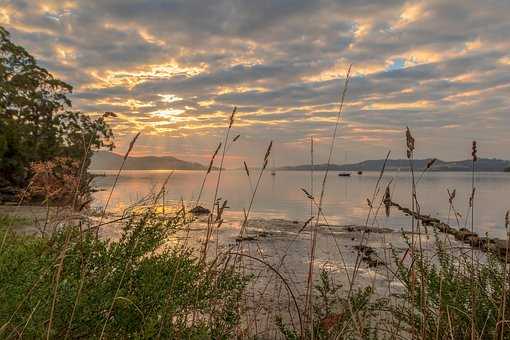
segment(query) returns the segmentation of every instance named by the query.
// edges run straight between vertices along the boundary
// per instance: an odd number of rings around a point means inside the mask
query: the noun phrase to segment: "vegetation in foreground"
[[[225,258],[218,257],[212,262],[201,262],[186,248],[165,246],[166,239],[186,222],[182,213],[163,219],[150,209],[141,215],[126,221],[121,239],[111,243],[97,238],[93,230],[82,231],[76,226],[61,230],[49,238],[19,235],[2,228],[3,241],[0,256],[0,337],[5,338],[151,338],[232,338],[254,334],[246,333],[243,315],[247,279]],[[311,338],[321,339],[392,339],[396,337],[428,339],[510,339],[506,320],[510,319],[510,303],[508,274],[505,266],[498,257],[489,253],[485,260],[472,263],[470,256],[453,250],[447,240],[436,234],[434,260],[419,251],[408,253],[408,258],[394,251],[391,269],[403,288],[382,299],[371,287],[356,289],[350,293],[333,282],[327,271],[322,271],[316,284],[312,320],[302,333],[299,327],[284,323],[285,315],[281,315],[273,321],[281,336],[288,339]]]
[[[393,339],[397,338],[440,339],[510,339],[510,329],[508,325],[510,314],[508,307],[510,302],[508,274],[504,265],[496,255],[489,254],[486,261],[472,264],[469,255],[454,254],[447,241],[436,235],[434,256],[439,260],[433,261],[418,251],[405,261],[393,250],[394,263],[392,267],[396,268],[395,277],[404,286],[401,291],[385,298],[377,297],[369,286],[350,295],[333,284],[327,272],[322,272],[316,288],[317,301],[314,305],[313,324],[305,334],[305,338],[326,339]],[[300,339],[300,333],[277,319],[277,325],[286,339]]]
[[[141,217],[130,219],[125,225],[121,239],[116,242],[109,242],[98,239],[93,231],[80,231],[79,227],[67,227],[48,239],[34,236],[22,236],[2,230],[1,235],[6,237],[0,252],[0,337],[9,339],[22,338],[192,338],[231,338],[240,317],[237,305],[246,281],[228,265],[219,259],[213,264],[206,264],[197,260],[187,249],[173,249],[165,246],[166,239],[183,221],[183,214],[177,214],[174,218],[162,220],[148,209]]]

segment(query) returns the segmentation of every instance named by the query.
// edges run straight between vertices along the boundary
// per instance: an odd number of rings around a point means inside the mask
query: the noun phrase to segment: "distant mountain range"
[[[369,160],[352,164],[331,164],[329,169],[333,171],[380,171],[384,163],[384,158],[377,160]],[[436,160],[428,171],[471,171],[472,167],[472,160],[453,161],[449,161]],[[476,163],[476,171],[483,171],[494,172],[503,171],[510,171],[510,161],[498,159],[479,159]],[[386,171],[399,170],[409,170],[409,161],[406,159],[388,159],[386,166]],[[308,164],[304,165],[279,167],[278,170],[310,171],[312,167]],[[419,170],[424,170],[431,159],[418,159],[413,162],[414,169]],[[317,164],[312,168],[318,171],[326,169],[327,164]]]
[[[128,157],[128,158],[124,167],[125,170],[168,170],[172,169],[179,170],[203,170],[208,168],[200,163],[184,161],[171,156],[164,156],[160,157],[154,156],[144,156],[142,157]],[[123,160],[123,156],[112,152],[102,151],[94,152],[90,168],[92,170],[116,170],[120,168]]]
[[[129,157],[124,167],[125,170],[168,170],[172,169],[181,170],[204,170],[208,168],[205,165],[195,162],[184,161],[171,156],[144,156],[142,157]],[[122,164],[123,156],[112,152],[100,151],[93,154],[90,170],[118,170]],[[384,163],[384,159],[377,160],[367,160],[362,162],[351,164],[330,164],[330,170],[335,171],[380,171]],[[436,160],[429,171],[471,171],[472,165],[472,160],[453,161],[449,161]],[[479,159],[476,164],[477,171],[497,172],[504,171],[510,171],[510,161],[498,159]],[[409,161],[406,159],[388,159],[386,166],[386,171],[399,170],[409,170]],[[277,170],[306,171],[311,171],[311,165],[305,164],[294,166],[285,166],[277,168]],[[413,162],[415,170],[419,171],[425,169],[431,159],[418,159]],[[315,164],[313,169],[317,171],[325,170],[328,164]]]

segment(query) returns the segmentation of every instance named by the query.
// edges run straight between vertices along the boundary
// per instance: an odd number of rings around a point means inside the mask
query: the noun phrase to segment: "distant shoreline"
[[[194,172],[204,172],[207,170],[201,169],[125,169],[121,172],[162,172],[179,171]],[[93,175],[100,176],[104,174],[111,175],[116,175],[119,169],[90,169],[88,172]],[[427,170],[428,173],[472,173],[468,170]],[[306,170],[302,169],[274,169],[278,172],[310,172],[310,169]],[[480,173],[508,173],[510,176],[510,171],[500,170],[481,170],[475,172]],[[385,172],[406,172],[410,169],[385,169]],[[347,170],[342,172],[352,173],[353,177],[364,175],[358,175],[356,170]],[[223,171],[228,171],[245,172],[245,170],[237,168],[238,169],[223,169]],[[363,173],[379,173],[381,170],[364,170]],[[314,172],[322,173],[326,171],[325,169],[314,169]],[[333,174],[342,170],[330,169],[329,171]],[[250,170],[261,170],[258,168],[250,168]],[[217,172],[219,169],[214,169],[210,172]],[[415,171],[423,171],[423,169],[415,169]]]
[[[122,166],[124,170],[160,170],[164,171],[175,170],[206,170],[208,166],[195,162],[186,161],[170,156],[156,156],[128,157],[124,163],[123,156],[112,152],[99,151],[95,153],[92,159],[90,171],[118,171]],[[410,163],[408,159],[377,159],[348,164],[328,164],[324,163],[316,164],[313,167],[309,164],[293,165],[267,168],[267,170],[282,171],[321,171],[328,169],[332,171],[350,172],[379,171],[384,168],[388,171],[409,171],[410,167]],[[471,159],[456,161],[446,161],[430,158],[424,159],[416,159],[412,161],[412,165],[415,171],[422,171],[426,169],[429,172],[472,172],[473,163]],[[475,164],[475,168],[477,172],[499,172],[510,171],[510,160],[479,158]],[[230,170],[244,170],[240,163],[239,167]],[[218,167],[213,166],[211,170],[218,170]],[[259,169],[255,167],[252,169]]]

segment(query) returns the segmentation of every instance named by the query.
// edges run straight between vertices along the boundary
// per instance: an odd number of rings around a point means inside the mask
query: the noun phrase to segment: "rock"
[[[363,262],[367,263],[369,268],[372,268],[377,267],[382,265],[386,265],[386,263],[385,262],[378,259],[375,250],[371,247],[364,245],[360,245],[358,246],[354,246],[354,248],[360,252],[363,255],[361,259]]]
[[[380,266],[385,265],[387,264],[383,261],[379,260],[379,259],[368,256],[364,256],[362,259],[363,261],[367,263],[369,268],[374,268]]]
[[[375,253],[375,250],[371,247],[364,245],[357,245],[353,247],[361,253],[366,256],[369,256]]]
[[[431,217],[427,215],[423,215],[422,217],[421,215],[421,220],[423,225],[426,226],[435,226],[435,225],[440,223],[440,220],[436,218]]]
[[[440,232],[447,233],[452,233],[452,228],[447,224],[441,222],[435,225],[438,229]]]
[[[363,226],[355,225],[350,225],[346,226],[347,231],[352,232],[356,232],[375,233],[392,233],[393,231],[392,229],[380,227]]]
[[[242,236],[238,236],[235,238],[236,242],[253,241],[254,241],[258,240],[262,238],[266,238],[270,236],[271,234],[267,232],[263,231],[254,234]]]
[[[462,241],[466,240],[467,237],[472,236],[477,236],[476,234],[465,228],[461,228],[454,235],[457,240],[461,240]]]
[[[235,238],[236,243],[237,242],[250,241],[256,241],[257,239],[257,237],[255,236],[249,235],[251,236],[239,236]]]
[[[497,239],[493,239],[493,244],[491,244],[490,249],[499,256],[503,258],[506,256],[507,242],[507,240]],[[509,250],[509,258],[510,256],[510,248]]]
[[[195,215],[200,215],[209,214],[210,212],[210,210],[201,206],[196,206],[190,210],[191,213]]]
[[[479,247],[484,251],[485,251],[489,250],[491,246],[494,242],[494,240],[488,237],[480,237],[480,243]]]
[[[478,247],[476,248],[482,247],[483,243],[482,239],[477,235],[467,235],[469,236],[465,237],[464,242],[468,243],[469,244],[473,247]]]

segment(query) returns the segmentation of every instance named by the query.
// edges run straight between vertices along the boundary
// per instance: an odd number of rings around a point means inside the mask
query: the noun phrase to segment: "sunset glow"
[[[417,148],[418,155],[452,159],[468,158],[470,140],[477,139],[483,156],[508,158],[510,113],[510,71],[509,42],[503,32],[510,32],[510,1],[483,2],[458,0],[410,1],[323,1],[269,2],[247,1],[145,1],[118,0],[96,1],[6,0],[0,9],[0,24],[10,31],[14,42],[26,47],[49,72],[73,85],[73,107],[87,113],[115,112],[118,116],[111,121],[116,136],[117,152],[123,152],[134,134],[142,130],[134,155],[171,155],[184,159],[206,162],[223,135],[232,106],[239,107],[233,133],[242,135],[238,143],[232,147],[226,161],[227,166],[239,167],[241,158],[253,164],[259,162],[269,141],[274,139],[278,164],[300,164],[308,159],[306,140],[313,135],[317,142],[317,157],[324,157],[337,112],[339,96],[348,64],[353,64],[353,74],[335,153],[341,159],[345,150],[351,153],[351,161],[383,157],[390,148],[396,157],[403,155],[403,135],[406,125],[424,137]],[[449,148],[437,148],[437,141],[448,138]]]

